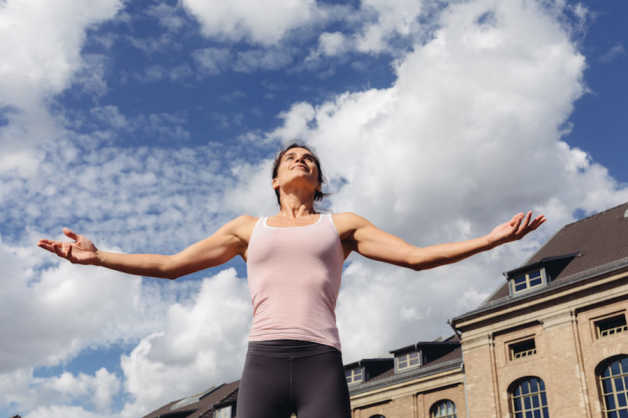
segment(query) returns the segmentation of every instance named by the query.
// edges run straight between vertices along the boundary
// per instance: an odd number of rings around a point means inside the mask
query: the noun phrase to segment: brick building
[[[501,417],[524,418],[550,417],[565,418],[628,418],[628,327],[626,323],[628,304],[628,202],[616,207],[565,226],[523,265],[505,273],[504,284],[478,308],[452,319],[450,323],[456,334],[444,340],[420,341],[391,351],[389,358],[365,359],[345,365],[350,392],[353,418],[451,418],[456,417],[479,418]],[[225,386],[223,399],[213,394],[215,401],[186,405],[186,411],[173,408],[175,401],[146,417],[219,417],[236,416],[237,381]]]

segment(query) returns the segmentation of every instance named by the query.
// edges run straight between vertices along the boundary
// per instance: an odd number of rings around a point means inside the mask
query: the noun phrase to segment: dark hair
[[[318,180],[320,185],[322,186],[324,182],[321,166],[320,162],[318,158],[310,148],[302,144],[298,143],[292,143],[284,148],[279,152],[275,158],[273,165],[272,174],[273,179],[277,177],[278,173],[278,168],[281,160],[287,151],[293,148],[301,148],[305,149],[311,153],[313,157],[318,170]],[[316,189],[314,196],[314,201],[322,200],[326,194]],[[278,203],[280,207],[281,206],[279,189],[274,189]]]

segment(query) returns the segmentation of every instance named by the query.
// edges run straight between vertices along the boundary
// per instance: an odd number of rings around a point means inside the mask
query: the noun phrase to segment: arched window
[[[605,361],[598,366],[597,373],[601,395],[603,402],[603,409],[606,417],[613,418],[628,418],[628,356],[624,355],[612,358]]]
[[[430,412],[430,418],[456,418],[456,408],[454,403],[450,400],[442,400],[437,402],[431,407]]]
[[[526,418],[530,417],[539,418],[549,418],[545,387],[543,380],[537,377],[526,377],[516,381],[510,386],[509,393],[511,409],[514,418]]]

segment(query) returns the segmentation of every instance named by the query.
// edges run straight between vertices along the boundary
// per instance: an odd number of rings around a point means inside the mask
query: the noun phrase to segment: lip
[[[309,171],[308,167],[304,165],[298,164],[294,166],[293,165],[292,169],[299,168],[301,168],[307,171]]]

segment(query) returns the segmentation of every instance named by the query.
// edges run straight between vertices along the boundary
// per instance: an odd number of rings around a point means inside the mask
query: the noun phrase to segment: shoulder
[[[370,222],[365,218],[352,212],[344,212],[332,214],[332,218],[340,236],[344,238],[349,235],[353,235],[355,231],[362,227],[370,225]]]
[[[246,215],[242,215],[233,219],[225,224],[221,229],[224,233],[236,236],[238,238],[243,241],[248,242],[255,226],[259,218],[254,216]]]

